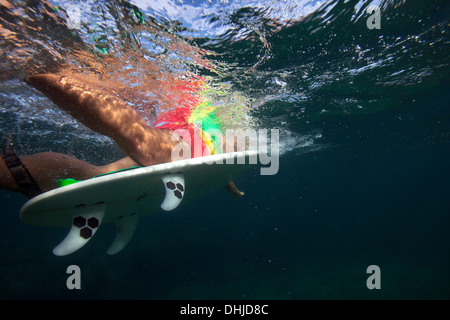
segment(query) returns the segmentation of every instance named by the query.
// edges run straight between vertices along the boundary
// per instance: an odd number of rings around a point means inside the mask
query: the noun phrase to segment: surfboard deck
[[[108,223],[115,222],[117,227],[116,240],[107,252],[111,254],[117,253],[128,243],[136,227],[138,217],[156,213],[163,210],[170,211],[174,209],[183,201],[191,201],[206,195],[224,186],[256,164],[257,151],[243,151],[202,157],[177,161],[110,174],[79,182],[43,193],[25,203],[20,212],[20,217],[23,222],[37,226],[54,227],[71,227],[66,239],[53,251],[57,255],[66,255],[79,249],[94,235],[101,223]]]

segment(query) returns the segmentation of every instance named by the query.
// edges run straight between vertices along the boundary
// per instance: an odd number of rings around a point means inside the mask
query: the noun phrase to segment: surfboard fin
[[[161,208],[166,211],[170,211],[175,209],[181,202],[183,198],[185,190],[185,183],[184,176],[181,172],[173,174],[171,173],[163,175],[161,178],[164,184],[166,192],[165,197],[161,205]]]
[[[128,244],[132,237],[135,231],[137,225],[138,219],[138,214],[135,212],[126,216],[122,216],[118,217],[115,221],[116,227],[116,235],[114,241],[108,249],[106,254],[113,255],[121,251]]]
[[[104,216],[106,207],[105,203],[101,202],[94,205],[78,205],[71,209],[72,219],[72,225],[70,231],[62,242],[53,249],[53,253],[57,256],[64,256],[73,253],[82,247],[91,239],[98,229]]]

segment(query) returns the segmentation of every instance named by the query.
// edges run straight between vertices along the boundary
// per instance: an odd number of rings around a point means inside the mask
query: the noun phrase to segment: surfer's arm
[[[171,150],[179,141],[171,141],[171,132],[167,130],[161,130],[149,127],[136,111],[123,100],[100,88],[95,87],[78,78],[55,74],[40,74],[31,76],[25,81],[43,93],[62,109],[91,129],[99,133],[112,138],[125,153],[139,164],[145,166],[171,161]]]

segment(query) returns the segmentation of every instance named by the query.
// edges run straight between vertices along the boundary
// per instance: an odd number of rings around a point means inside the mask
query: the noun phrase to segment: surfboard
[[[55,227],[70,227],[69,232],[63,241],[53,249],[53,253],[58,256],[68,255],[83,247],[96,233],[102,223],[116,223],[116,237],[106,253],[115,254],[121,251],[131,239],[135,231],[139,217],[156,213],[162,211],[171,211],[178,207],[182,201],[190,201],[204,196],[225,185],[242,174],[257,163],[258,151],[240,151],[177,161],[113,173],[82,181],[52,190],[39,195],[24,204],[20,212],[20,218],[25,223],[38,226]]]

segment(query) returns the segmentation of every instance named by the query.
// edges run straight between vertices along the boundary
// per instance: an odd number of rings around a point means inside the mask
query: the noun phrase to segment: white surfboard
[[[21,209],[20,216],[23,222],[34,225],[52,227],[70,227],[69,232],[64,240],[54,248],[53,253],[58,256],[67,255],[76,251],[86,244],[97,231],[101,224],[114,222],[116,226],[116,237],[106,253],[114,254],[122,250],[129,242],[136,228],[139,217],[155,213],[162,210],[170,211],[178,207],[181,202],[196,199],[224,186],[243,173],[252,165],[257,163],[257,151],[241,151],[178,161],[113,173],[82,181],[46,192],[28,201]]]

